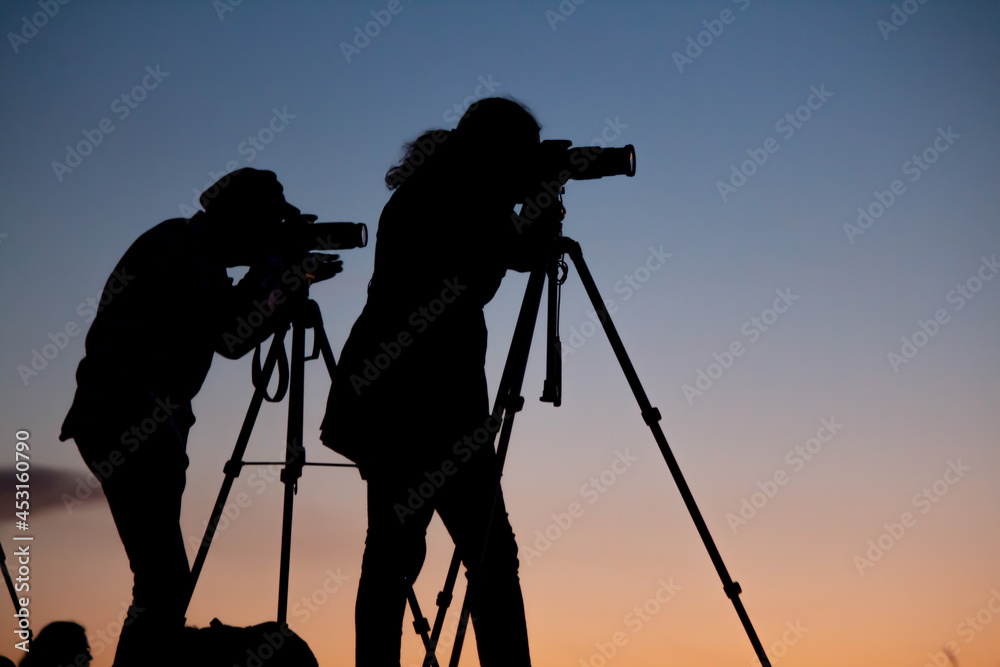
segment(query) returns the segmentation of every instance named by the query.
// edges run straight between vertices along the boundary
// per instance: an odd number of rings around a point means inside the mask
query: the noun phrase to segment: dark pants
[[[175,657],[172,653],[184,624],[185,607],[190,589],[190,570],[179,522],[188,458],[185,452],[188,428],[172,419],[161,424],[136,447],[121,445],[121,432],[110,431],[104,436],[78,435],[75,439],[85,462],[100,481],[134,576],[133,603],[119,639],[114,667],[125,667],[170,664]]]
[[[529,667],[530,663],[523,601],[518,576],[517,548],[501,494],[497,499],[483,564],[479,567],[497,476],[496,456],[488,444],[466,462],[450,459],[457,469],[449,476],[441,472],[441,459],[426,466],[411,466],[405,471],[365,470],[368,483],[368,530],[356,605],[356,667],[386,667],[399,664],[402,626],[407,590],[419,573],[426,553],[425,534],[433,512],[437,510],[458,549],[469,578],[476,587],[471,612],[481,666]],[[437,489],[433,480],[444,483]]]

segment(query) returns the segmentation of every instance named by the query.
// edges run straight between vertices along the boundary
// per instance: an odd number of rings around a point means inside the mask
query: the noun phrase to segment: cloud
[[[35,465],[29,470],[28,497],[31,518],[37,517],[39,513],[71,506],[76,507],[89,505],[92,500],[99,499],[102,503],[106,501],[100,486],[92,474],[44,467]],[[17,482],[15,469],[7,467],[0,470],[0,522],[16,521],[15,495]]]

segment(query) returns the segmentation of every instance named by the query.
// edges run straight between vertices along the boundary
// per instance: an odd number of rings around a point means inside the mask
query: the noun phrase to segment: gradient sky
[[[998,89],[1000,10],[996,2],[778,2],[717,0],[697,3],[568,2],[450,3],[410,0],[349,61],[342,48],[390,2],[199,2],[69,2],[34,32],[23,23],[42,10],[36,2],[3,2],[0,199],[0,436],[4,487],[13,484],[15,432],[28,429],[35,472],[31,613],[35,628],[57,619],[78,620],[89,630],[98,667],[110,666],[118,620],[130,597],[131,575],[106,505],[97,495],[69,508],[59,497],[85,495],[87,471],[73,445],[56,439],[72,397],[84,336],[71,337],[36,377],[18,371],[60,331],[86,329],[86,300],[99,294],[117,259],[140,233],[164,219],[190,213],[191,200],[223,170],[247,165],[276,171],[290,201],[324,219],[376,222],[388,195],[381,179],[403,143],[429,127],[452,127],[463,105],[477,94],[513,95],[533,108],[547,137],[637,146],[637,176],[568,184],[566,232],[580,243],[679,461],[774,665],[931,665],[950,641],[961,667],[993,667],[1000,662],[1000,449],[1000,284],[991,265],[1000,253]],[[625,637],[608,664],[754,665],[750,646],[603,336],[594,335],[582,286],[573,270],[563,292],[563,340],[578,347],[564,361],[564,406],[538,403],[545,366],[536,340],[503,483],[519,545],[530,640],[536,665],[601,666],[601,646]],[[353,664],[353,607],[365,531],[365,486],[354,470],[309,470],[301,481],[295,515],[289,620],[325,665]],[[247,625],[274,619],[282,491],[273,474],[248,469],[233,490],[246,502],[215,540],[188,621]],[[195,407],[182,527],[192,543],[199,540],[251,393],[249,361],[216,359]],[[343,254],[344,274],[313,290],[337,353],[363,305],[375,244]],[[491,337],[487,373],[495,390],[526,278],[512,273],[486,311]],[[316,441],[329,381],[318,364],[307,371],[306,442],[311,460],[339,460]],[[436,519],[417,593],[430,611],[453,547]],[[266,406],[247,458],[275,460],[283,451],[284,407]],[[53,168],[86,133],[102,140],[68,173]],[[164,73],[133,110],[116,101],[153,70]],[[402,665],[418,664],[423,654],[407,619]],[[4,550],[13,553],[13,508],[0,512]],[[0,653],[13,656],[13,618],[5,616]],[[244,142],[269,126],[281,128],[260,151]],[[575,502],[583,511],[565,530],[556,521]],[[856,231],[859,206],[877,213],[882,214]],[[619,455],[636,459],[622,474],[608,472]],[[477,664],[471,642],[461,664]],[[671,256],[659,267],[654,250]]]

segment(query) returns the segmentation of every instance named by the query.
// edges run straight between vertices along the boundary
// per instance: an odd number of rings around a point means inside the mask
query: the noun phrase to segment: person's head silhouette
[[[286,201],[283,194],[283,189],[274,172],[249,168],[243,168],[225,175],[202,194],[199,201],[204,209],[205,230],[209,233],[219,257],[229,266],[252,264],[262,250],[267,250],[272,244],[277,225],[283,221],[300,217],[300,210]]]
[[[412,178],[419,181],[424,174],[448,178],[474,189],[483,199],[497,201],[511,208],[529,194],[530,186],[534,184],[531,163],[540,140],[540,125],[526,106],[513,99],[494,97],[480,100],[469,107],[453,131],[431,130],[404,146],[404,155],[400,162],[388,171],[385,178],[388,189],[393,190]]]
[[[31,641],[30,650],[20,662],[18,667],[60,667],[64,666],[85,667],[91,664],[92,659],[89,642],[84,628],[75,622],[63,621],[56,621],[45,626]]]

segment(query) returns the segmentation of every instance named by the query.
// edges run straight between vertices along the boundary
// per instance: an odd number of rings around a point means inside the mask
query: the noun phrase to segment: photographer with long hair
[[[386,184],[393,193],[379,220],[374,270],[365,307],[345,344],[322,426],[322,442],[356,462],[368,485],[368,528],[356,606],[356,664],[360,667],[398,664],[406,593],[423,565],[427,527],[436,509],[453,539],[475,589],[471,612],[481,665],[527,666],[530,662],[525,618],[518,574],[517,548],[501,494],[497,496],[498,460],[487,436],[499,428],[490,415],[484,366],[487,338],[483,307],[494,296],[507,270],[527,271],[544,256],[546,232],[541,223],[518,230],[512,221],[513,208],[533,191],[532,167],[539,147],[539,125],[527,108],[510,99],[487,98],[471,106],[453,131],[431,130],[406,146],[404,159],[386,173]]]

